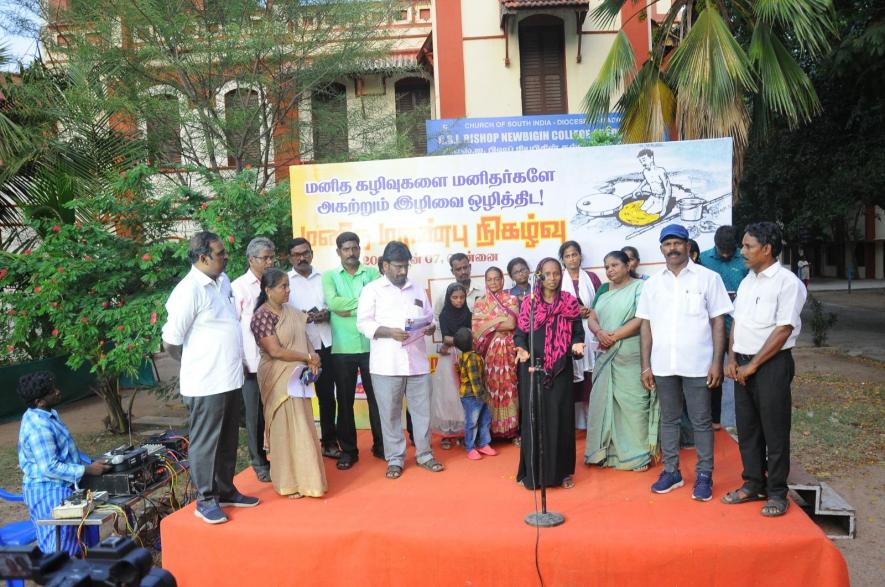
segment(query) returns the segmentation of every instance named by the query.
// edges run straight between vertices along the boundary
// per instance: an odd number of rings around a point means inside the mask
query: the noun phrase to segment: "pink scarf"
[[[552,303],[545,302],[541,294],[541,287],[536,287],[533,293],[535,305],[534,325],[530,325],[530,298],[523,300],[517,326],[530,337],[533,331],[545,326],[544,349],[544,368],[550,379],[557,374],[552,372],[555,362],[569,351],[572,334],[572,321],[580,316],[580,307],[575,297],[566,292],[559,291]]]

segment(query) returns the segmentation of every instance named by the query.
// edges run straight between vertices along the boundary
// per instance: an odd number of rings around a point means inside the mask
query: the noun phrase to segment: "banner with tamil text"
[[[711,247],[713,234],[719,225],[731,223],[731,181],[732,147],[730,138],[709,140],[425,157],[404,159],[292,166],[290,170],[294,235],[306,237],[313,245],[315,267],[320,271],[339,265],[334,238],[343,231],[353,231],[361,237],[363,262],[374,265],[389,240],[407,241],[414,257],[409,277],[426,286],[435,305],[452,279],[447,259],[453,252],[465,252],[471,258],[475,285],[483,289],[483,272],[492,265],[505,270],[508,260],[519,255],[533,267],[542,257],[557,255],[558,248],[565,240],[578,240],[584,251],[584,265],[597,271],[604,282],[603,257],[608,252],[630,244],[639,250],[646,273],[662,261],[657,238],[662,226],[675,221],[685,225],[702,249]]]

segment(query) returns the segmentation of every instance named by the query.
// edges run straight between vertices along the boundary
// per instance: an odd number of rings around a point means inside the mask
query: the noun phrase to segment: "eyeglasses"
[[[312,256],[312,250],[309,249],[309,250],[301,252],[295,251],[290,252],[289,255],[290,258],[296,258]]]
[[[251,257],[258,260],[264,263],[270,263],[275,261],[275,256],[271,255],[267,255],[263,256],[257,256]]]

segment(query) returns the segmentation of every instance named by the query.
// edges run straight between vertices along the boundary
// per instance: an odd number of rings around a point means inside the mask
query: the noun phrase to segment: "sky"
[[[35,39],[31,38],[27,38],[11,34],[5,30],[0,26],[0,45],[6,46],[6,51],[12,62],[3,67],[6,69],[17,69],[16,61],[21,61],[28,64],[35,56],[37,52],[37,43]],[[0,14],[5,13],[7,14],[14,10],[14,0],[0,0]],[[0,19],[0,25],[5,23]]]

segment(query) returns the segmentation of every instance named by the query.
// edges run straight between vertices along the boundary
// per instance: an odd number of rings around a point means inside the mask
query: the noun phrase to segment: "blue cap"
[[[673,237],[688,241],[690,237],[687,229],[679,224],[671,224],[664,227],[661,231],[659,239],[659,242],[663,242],[665,239]]]

